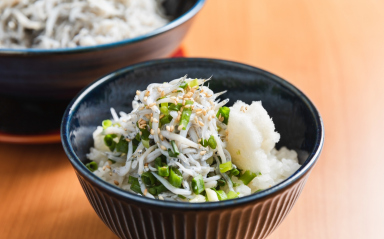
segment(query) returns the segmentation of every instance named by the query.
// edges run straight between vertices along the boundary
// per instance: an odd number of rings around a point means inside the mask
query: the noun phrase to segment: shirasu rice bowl
[[[122,189],[142,196],[164,200],[199,202],[226,200],[249,195],[270,187],[287,178],[300,167],[296,152],[283,147],[278,150],[274,147],[281,137],[275,130],[273,122],[260,102],[253,102],[250,106],[238,100],[231,108],[226,107],[228,99],[221,101],[217,98],[226,92],[215,93],[205,84],[211,79],[192,79],[185,76],[167,83],[151,84],[143,91],[137,91],[132,104],[132,113],[118,112],[111,108],[112,119],[107,119],[93,132],[94,146],[86,156],[92,161],[85,166],[102,179]]]
[[[170,19],[165,16],[165,12],[159,0],[6,0],[0,1],[0,48],[41,48],[45,49],[58,48],[70,48],[80,46],[89,46],[114,42],[143,35],[167,24]]]

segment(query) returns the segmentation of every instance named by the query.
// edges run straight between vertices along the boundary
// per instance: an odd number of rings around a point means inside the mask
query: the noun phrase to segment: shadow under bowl
[[[89,201],[99,217],[119,238],[265,238],[280,224],[292,208],[299,196],[312,169],[320,154],[323,145],[324,135],[323,123],[317,110],[304,94],[288,82],[266,71],[250,66],[238,63],[213,59],[180,58],[151,61],[131,66],[113,73],[95,82],[82,91],[72,102],[67,109],[63,118],[61,132],[63,146]],[[105,182],[90,172],[84,165],[87,161],[86,155],[93,144],[92,133],[104,119],[111,118],[109,108],[113,107],[117,112],[121,111],[128,112],[132,111],[131,102],[137,89],[143,90],[151,83],[169,81],[185,75],[194,78],[207,78],[214,75],[208,86],[215,92],[229,90],[221,97],[230,99],[229,106],[237,100],[241,100],[247,103],[260,100],[272,118],[281,137],[277,147],[285,146],[298,152],[301,168],[282,182],[268,189],[252,195],[232,200],[204,203],[194,203],[172,202],[151,199],[131,194]]]
[[[192,24],[192,19],[201,9],[206,0],[165,0],[163,5],[167,13],[173,20],[166,25],[144,35],[133,38],[107,44],[85,47],[54,49],[0,49],[0,113],[3,117],[0,121],[0,132],[11,134],[21,134],[26,135],[48,133],[59,129],[61,116],[71,99],[84,87],[93,81],[111,72],[134,63],[160,58],[169,57],[178,47]],[[30,122],[26,124],[26,118]]]

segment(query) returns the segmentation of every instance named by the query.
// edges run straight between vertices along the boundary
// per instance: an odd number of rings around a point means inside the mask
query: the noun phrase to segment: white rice
[[[42,48],[46,49],[57,48],[64,48],[82,46],[89,46],[108,43],[134,37],[145,34],[170,22],[164,15],[164,10],[161,6],[159,0],[2,0],[0,3],[0,48]]]

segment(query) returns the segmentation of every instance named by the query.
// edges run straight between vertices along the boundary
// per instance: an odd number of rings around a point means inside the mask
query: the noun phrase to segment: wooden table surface
[[[289,239],[306,238],[317,239],[384,238],[384,164],[382,136],[384,132],[384,1],[374,0],[289,0],[208,0],[183,43],[189,56],[221,58],[242,62],[268,70],[290,81],[304,92],[315,104],[323,117],[325,128],[325,145],[321,156],[295,206],[283,223],[269,238],[273,239],[282,238]],[[60,144],[46,145],[16,145],[1,143],[0,148],[0,238],[116,238],[97,216],[88,202]]]

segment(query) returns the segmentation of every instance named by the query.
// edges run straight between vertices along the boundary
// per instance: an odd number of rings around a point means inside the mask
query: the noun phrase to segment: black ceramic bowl
[[[67,109],[63,118],[61,132],[63,147],[75,171],[87,197],[97,214],[110,229],[121,238],[253,238],[265,238],[279,225],[292,208],[300,194],[310,173],[318,158],[323,145],[324,133],[322,120],[315,107],[305,95],[288,82],[270,73],[254,67],[228,61],[208,59],[186,59],[180,58],[151,61],[131,66],[115,72],[95,82],[82,91],[72,102]],[[149,83],[168,81],[186,75],[193,78],[207,78],[213,75],[210,86],[216,92],[229,89],[224,96],[230,99],[229,106],[239,99],[248,103],[260,100],[272,118],[281,137],[278,147],[284,145],[299,152],[300,169],[287,179],[275,186],[256,194],[233,200],[195,204],[189,203],[160,201],[131,194],[105,182],[94,175],[83,164],[87,162],[86,155],[92,145],[92,133],[102,120],[110,117],[109,107],[113,107],[118,111],[131,112],[131,102],[137,89],[144,90]]]
[[[165,0],[163,4],[167,14],[174,19],[170,23],[147,34],[134,38],[108,44],[84,47],[57,49],[0,49],[0,116],[0,132],[15,134],[32,134],[45,133],[59,129],[61,116],[69,102],[81,89],[91,82],[106,74],[131,64],[152,59],[167,57],[176,50],[192,23],[192,19],[202,7],[206,0]]]

